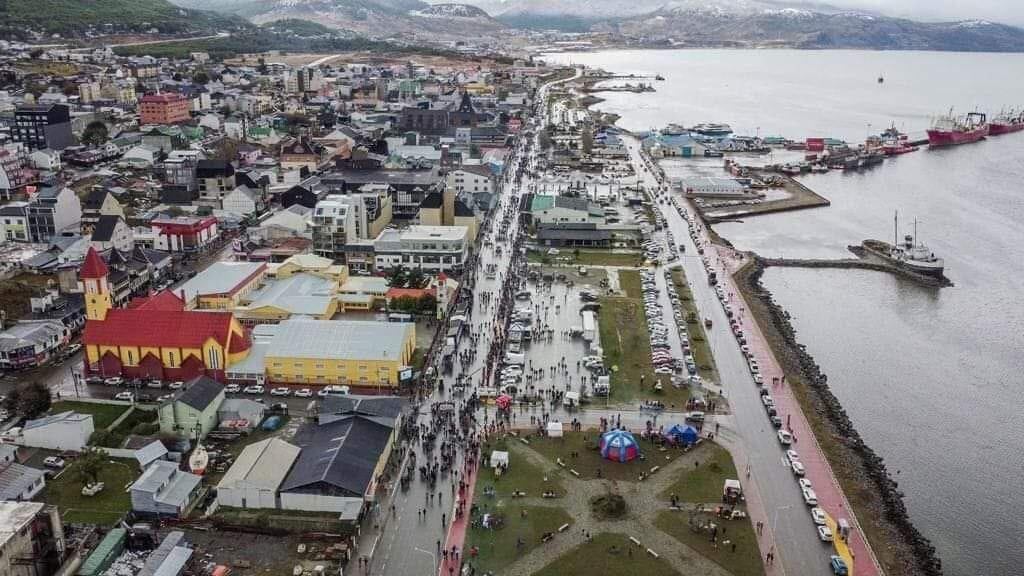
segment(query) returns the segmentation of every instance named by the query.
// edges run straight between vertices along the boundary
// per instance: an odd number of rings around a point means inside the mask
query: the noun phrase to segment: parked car
[[[184,385],[184,381],[174,381],[174,382],[169,383],[168,388],[172,390],[177,390],[182,389]]]
[[[810,511],[813,521],[815,525],[826,525],[826,514],[821,508],[817,507],[813,507]]]
[[[793,473],[799,476],[803,476],[805,473],[805,468],[803,464],[799,461],[792,461],[791,466]]]
[[[779,441],[782,445],[787,446],[791,445],[793,439],[791,434],[786,430],[778,430],[777,434]]]
[[[293,395],[300,398],[309,398],[313,395],[312,391],[308,388],[301,388],[303,389],[296,390]]]
[[[241,390],[241,386],[237,384],[230,384],[225,387],[225,392],[228,393],[239,393]]]
[[[134,401],[135,397],[133,393],[129,391],[124,391],[115,395],[114,400],[127,401],[131,402]]]
[[[252,385],[244,387],[243,392],[247,394],[262,395],[264,392],[264,387],[260,385]]]
[[[815,492],[811,489],[806,489],[806,488],[801,491],[802,492],[802,496],[806,504],[810,506],[816,506],[818,503]]]
[[[818,525],[817,529],[820,540],[824,542],[833,542],[833,535],[831,530],[828,526],[822,525]]]
[[[270,393],[273,396],[281,396],[288,397],[291,393],[289,389],[285,387],[279,387],[271,389]]]
[[[117,376],[115,377],[111,377],[104,379],[103,383],[108,386],[118,386],[122,385],[124,381],[122,377]]]
[[[832,555],[830,558],[830,566],[834,575],[839,576],[848,576],[848,568],[844,560],[840,556],[836,555]]]
[[[44,459],[43,463],[47,467],[58,469],[63,468],[66,462],[63,459],[56,456],[51,456]]]
[[[787,459],[791,462],[799,461],[800,459],[799,455],[797,451],[793,449],[786,450]]]

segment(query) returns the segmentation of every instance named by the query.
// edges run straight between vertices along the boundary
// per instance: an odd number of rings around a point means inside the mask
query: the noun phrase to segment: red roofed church
[[[97,252],[90,247],[80,271],[80,278],[85,287],[86,325],[82,340],[86,353],[86,373],[104,377],[149,378],[164,380],[187,380],[199,375],[206,375],[222,381],[226,367],[245,358],[252,346],[248,336],[231,312],[217,311],[206,312],[186,310],[184,301],[168,290],[148,297],[134,299],[125,309],[112,307],[107,267]]]

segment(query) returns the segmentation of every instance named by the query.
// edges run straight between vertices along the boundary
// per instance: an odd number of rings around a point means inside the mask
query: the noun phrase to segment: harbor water
[[[912,520],[935,545],[948,575],[1017,574],[1024,562],[1019,529],[1024,511],[1024,393],[1024,254],[1024,135],[1024,131],[961,147],[908,153],[864,172],[807,175],[800,179],[832,202],[831,207],[763,216],[715,226],[717,231],[740,248],[768,256],[795,258],[850,258],[846,247],[870,238],[893,241],[894,212],[899,211],[901,233],[911,232],[916,218],[920,239],[942,258],[954,288],[928,288],[882,273],[857,270],[767,269],[763,281],[792,316],[799,338],[829,376],[829,383],[865,440],[883,457],[905,493]],[[600,67],[619,74],[662,74],[666,81],[653,81],[658,92],[641,94],[611,93],[596,108],[621,115],[620,126],[637,131],[672,123],[726,122],[740,134],[781,135],[795,140],[818,135],[856,142],[893,124],[913,136],[922,135],[932,117],[950,109],[994,111],[1024,104],[1024,76],[1007,72],[1024,69],[1024,55],[909,52],[688,50],[684,51],[619,51],[549,55],[548,59]],[[708,173],[708,162],[702,159],[700,172]]]

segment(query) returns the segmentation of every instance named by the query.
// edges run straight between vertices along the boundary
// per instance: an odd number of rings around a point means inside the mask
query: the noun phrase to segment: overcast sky
[[[926,20],[955,20],[980,19],[1016,25],[1024,25],[1024,0],[830,0],[825,0],[825,3],[844,8],[872,10],[884,14]]]

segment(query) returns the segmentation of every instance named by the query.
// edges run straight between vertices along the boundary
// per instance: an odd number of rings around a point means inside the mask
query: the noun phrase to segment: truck
[[[582,335],[584,339],[589,342],[594,340],[596,336],[596,318],[594,312],[589,310],[585,310],[581,312],[582,320]]]

